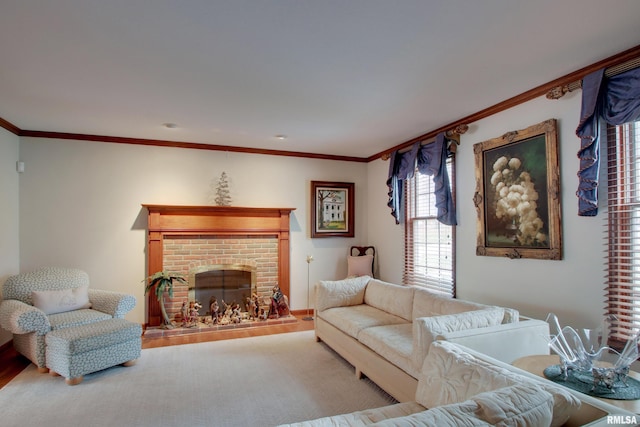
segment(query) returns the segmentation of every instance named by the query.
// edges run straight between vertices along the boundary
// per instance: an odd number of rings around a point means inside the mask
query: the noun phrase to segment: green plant
[[[168,328],[174,327],[168,315],[164,305],[164,294],[167,293],[170,298],[173,298],[173,284],[175,280],[182,283],[187,283],[183,276],[177,273],[163,271],[159,271],[143,280],[146,284],[145,290],[145,294],[148,294],[155,286],[155,293],[160,306],[163,319],[163,327]]]

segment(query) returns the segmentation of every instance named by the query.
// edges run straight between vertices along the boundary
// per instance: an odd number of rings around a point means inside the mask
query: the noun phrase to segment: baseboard
[[[13,340],[9,340],[9,341],[1,345],[0,346],[0,355],[4,354],[7,351],[12,349],[13,347]]]
[[[307,309],[303,310],[290,310],[290,314],[297,317],[300,316],[305,316],[308,314],[309,316],[313,316],[314,315],[314,311],[313,309],[305,310]]]

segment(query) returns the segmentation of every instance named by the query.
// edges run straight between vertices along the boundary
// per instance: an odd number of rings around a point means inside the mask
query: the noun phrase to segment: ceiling
[[[4,0],[0,17],[0,117],[21,130],[71,133],[173,141],[343,156],[368,157],[640,44],[640,0],[560,0],[182,0]],[[172,129],[163,126],[169,122],[178,126]]]

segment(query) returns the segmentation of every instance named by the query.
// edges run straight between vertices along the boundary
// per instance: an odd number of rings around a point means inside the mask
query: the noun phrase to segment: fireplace
[[[182,304],[198,301],[203,307],[198,311],[203,312],[210,303],[210,296],[195,296],[196,273],[221,270],[244,270],[253,272],[253,281],[254,286],[251,291],[256,293],[262,300],[269,300],[274,286],[279,284],[279,274],[278,269],[280,254],[278,248],[279,244],[277,236],[273,235],[256,236],[235,234],[231,236],[223,235],[166,235],[163,240],[163,256],[162,261],[163,269],[180,274],[187,279],[188,284],[174,283],[174,298],[165,297],[165,307],[170,318],[177,321],[182,320]],[[239,299],[238,304],[243,305]],[[229,303],[233,301],[224,300]]]
[[[148,275],[163,270],[180,273],[188,279],[189,285],[174,284],[174,298],[166,300],[165,306],[170,317],[179,318],[183,303],[195,300],[195,276],[200,273],[223,269],[237,271],[239,266],[251,274],[251,291],[257,293],[262,298],[270,296],[274,286],[278,285],[285,296],[289,296],[289,228],[291,208],[245,208],[235,207],[142,205],[149,210],[148,241]],[[160,310],[155,295],[150,294],[147,301],[148,326],[160,325]],[[202,312],[207,312],[211,290],[197,298],[202,305]]]

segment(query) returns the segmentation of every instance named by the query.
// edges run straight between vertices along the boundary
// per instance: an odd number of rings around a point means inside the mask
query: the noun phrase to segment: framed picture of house
[[[556,119],[550,119],[522,130],[509,132],[500,137],[474,144],[476,187],[474,201],[477,211],[477,241],[476,254],[483,256],[505,256],[512,259],[528,258],[558,260],[562,258],[561,231],[560,183]]]
[[[311,181],[311,190],[310,194],[311,204],[310,210],[311,214],[311,238],[332,237],[354,237],[354,183],[336,182]]]

